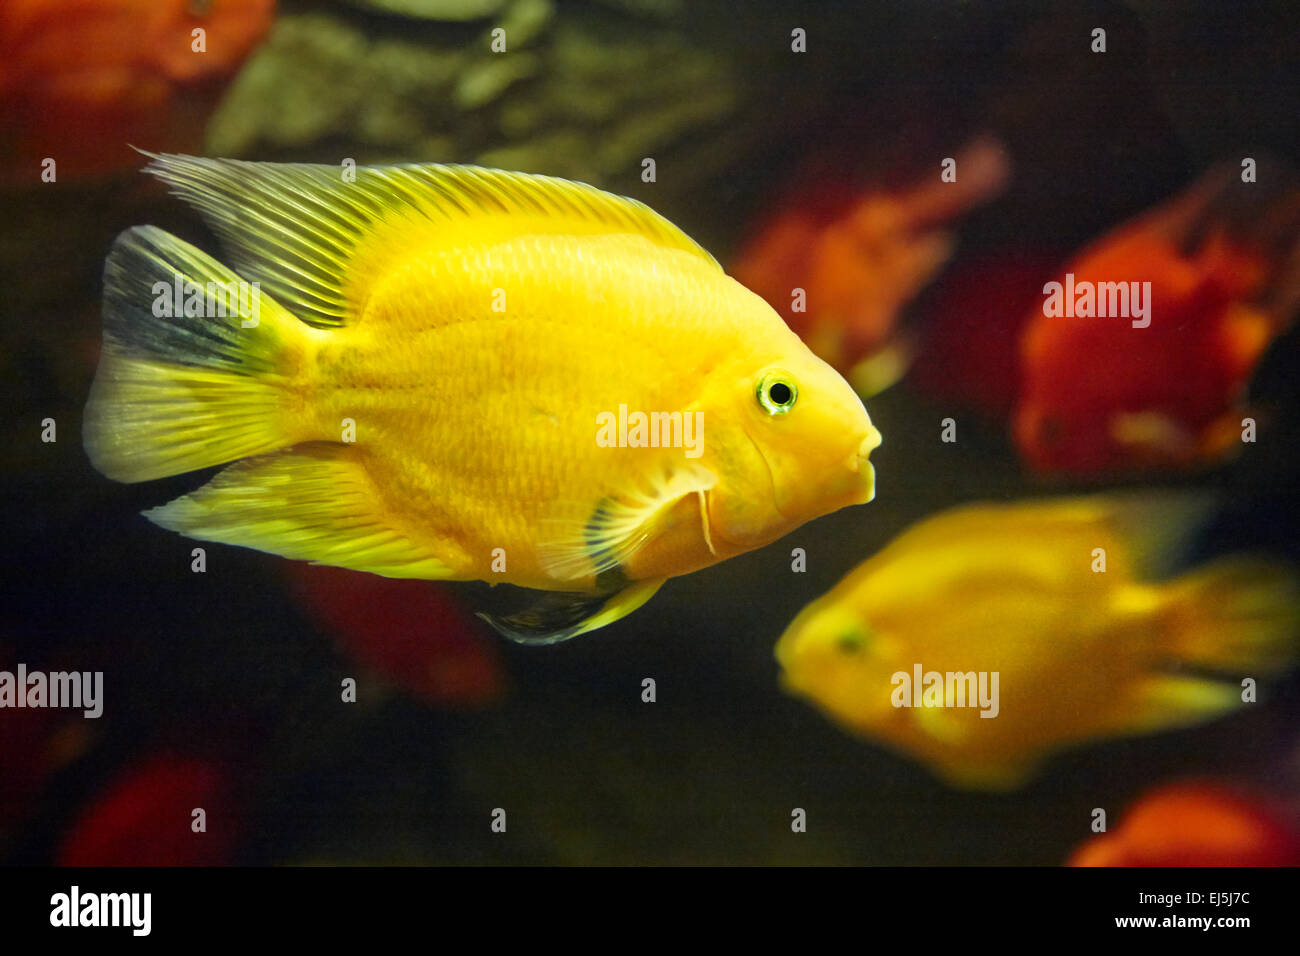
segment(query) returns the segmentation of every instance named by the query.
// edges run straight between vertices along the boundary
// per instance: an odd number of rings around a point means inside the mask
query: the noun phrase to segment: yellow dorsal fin
[[[635,233],[660,245],[697,255],[721,271],[715,260],[675,225],[636,200],[613,195],[585,184],[557,178],[460,165],[418,164],[355,168],[355,181],[346,181],[342,166],[266,163],[147,153],[151,161],[146,171],[164,181],[174,193],[196,208],[228,247],[235,269],[247,280],[260,282],[265,292],[313,326],[345,325],[359,315],[376,276],[420,239],[474,219],[500,218],[507,236],[513,222],[517,233]]]

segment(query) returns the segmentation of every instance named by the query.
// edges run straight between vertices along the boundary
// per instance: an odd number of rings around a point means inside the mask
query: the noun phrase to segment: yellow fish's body
[[[1205,505],[1183,496],[1100,497],[1019,504],[964,506],[944,512],[907,530],[797,617],[775,647],[785,685],[855,732],[922,760],[949,783],[960,787],[1007,789],[1021,785],[1048,754],[1088,740],[1148,732],[1206,721],[1242,705],[1242,679],[1265,677],[1287,666],[1300,628],[1300,585],[1291,569],[1267,560],[1242,556],[1219,558],[1169,581],[1156,581],[1198,526]]]
[[[201,490],[148,513],[152,521],[187,535],[395,577],[504,582],[561,594],[528,613],[493,623],[513,637],[557,641],[611,622],[646,601],[663,581],[768,543],[814,517],[872,498],[874,473],[867,457],[881,440],[851,387],[811,353],[764,302],[731,279],[683,232],[639,203],[564,180],[474,168],[430,165],[360,168],[350,183],[337,168],[156,156],[149,170],[201,211],[231,252],[233,270],[161,230],[140,226],[120,236],[105,266],[105,350],[86,411],[85,445],[93,463],[109,477],[135,482],[233,462]]]

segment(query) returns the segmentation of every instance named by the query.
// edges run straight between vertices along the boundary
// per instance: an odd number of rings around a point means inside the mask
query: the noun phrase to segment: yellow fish
[[[874,471],[867,457],[881,440],[860,400],[840,376],[808,350],[766,303],[725,274],[714,259],[679,229],[640,203],[560,179],[463,166],[419,165],[343,169],[156,155],[147,169],[200,211],[227,247],[233,269],[160,229],[138,226],[119,236],[105,264],[104,349],[86,409],[83,443],[94,466],[116,481],[143,481],[233,462],[200,490],[145,513],[153,522],[186,535],[394,577],[505,582],[552,593],[529,611],[491,622],[516,639],[561,640],[612,622],[642,605],[665,581],[770,542],[810,519],[874,497]]]
[[[1160,583],[1208,511],[1206,499],[1185,495],[1154,495],[1143,498],[1099,496],[1017,504],[979,504],[951,509],[910,528],[801,612],[775,646],[785,686],[857,733],[922,760],[953,786],[1009,790],[1024,783],[1048,754],[1088,740],[1157,731],[1206,721],[1242,705],[1242,679],[1274,675],[1288,664],[1300,626],[1300,583],[1292,569],[1262,558],[1233,554]]]

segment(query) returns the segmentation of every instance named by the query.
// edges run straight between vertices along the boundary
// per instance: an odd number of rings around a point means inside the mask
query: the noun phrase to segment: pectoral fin
[[[1117,413],[1110,418],[1109,427],[1111,437],[1118,443],[1139,453],[1146,453],[1157,458],[1169,458],[1177,460],[1190,457],[1195,447],[1195,436],[1179,422],[1167,414],[1157,411],[1149,411]]]
[[[608,625],[635,611],[649,600],[663,584],[665,578],[636,582],[613,592],[591,595],[568,592],[548,592],[531,608],[511,615],[501,616],[480,612],[478,616],[504,636],[519,643],[537,645],[556,644]]]
[[[1114,414],[1110,422],[1111,437],[1139,457],[1159,462],[1168,461],[1186,463],[1221,460],[1240,450],[1242,437],[1242,418],[1253,413],[1245,408],[1233,408],[1209,423],[1198,432],[1193,432],[1170,416],[1156,411]]]
[[[558,581],[577,580],[592,574],[599,575],[612,569],[626,566],[631,558],[653,535],[657,524],[681,498],[694,494],[700,496],[702,532],[711,549],[704,496],[716,483],[716,476],[708,468],[688,462],[656,477],[643,488],[624,495],[607,497],[599,502],[585,523],[578,527],[558,521],[551,530],[554,535],[540,547],[540,561],[547,573]]]
[[[913,716],[918,726],[927,734],[937,740],[949,745],[959,746],[968,742],[971,736],[972,724],[963,718],[963,712],[947,708],[925,706],[913,710]]]

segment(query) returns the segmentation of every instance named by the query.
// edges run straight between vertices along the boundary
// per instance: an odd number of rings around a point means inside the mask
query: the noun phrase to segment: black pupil
[[[792,389],[787,385],[779,382],[771,385],[769,389],[769,398],[773,404],[782,406],[789,404],[793,397]]]

